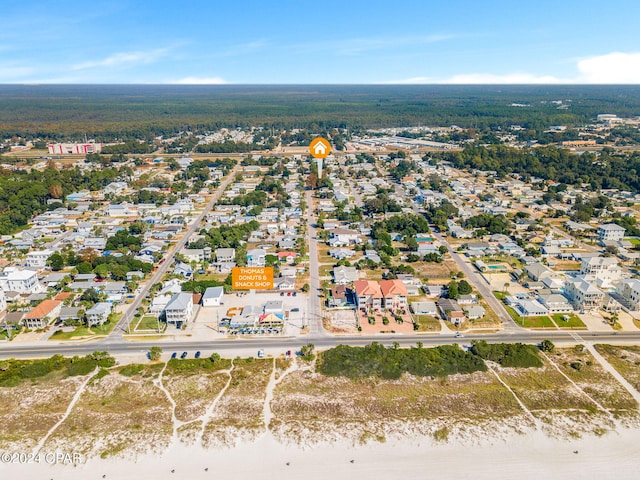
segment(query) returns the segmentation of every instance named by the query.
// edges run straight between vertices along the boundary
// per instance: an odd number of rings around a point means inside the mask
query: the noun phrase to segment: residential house
[[[216,287],[208,287],[205,291],[202,297],[202,305],[205,307],[209,307],[218,306],[222,305],[224,296],[224,288],[220,286]]]
[[[379,283],[374,281],[364,280],[358,280],[354,282],[354,287],[356,299],[356,307],[362,309],[366,309],[371,308],[375,310],[380,310],[382,307],[383,295]]]
[[[140,280],[144,279],[145,274],[141,271],[130,271],[126,273],[126,278],[128,282],[130,282],[136,280]]]
[[[193,269],[190,265],[183,262],[178,262],[178,263],[174,268],[173,273],[179,275],[183,276],[185,278],[191,278],[193,274]]]
[[[178,253],[184,256],[187,262],[202,262],[211,258],[211,248],[208,247],[203,249],[184,249]]]
[[[598,238],[600,242],[611,241],[618,241],[623,239],[626,229],[616,224],[610,223],[612,224],[605,224],[598,227],[597,232]]]
[[[403,310],[407,310],[408,306],[407,301],[408,292],[402,280],[394,279],[392,280],[381,280],[379,283],[383,298],[384,307],[390,310],[395,310],[399,309]]]
[[[277,255],[280,262],[285,262],[288,264],[293,264],[298,256],[299,255],[295,252],[287,251],[282,251],[277,253]]]
[[[274,278],[274,289],[281,291],[294,290],[295,288],[295,277],[282,276]]]
[[[163,295],[158,295],[154,297],[149,308],[149,313],[154,316],[159,316],[165,309],[167,305],[170,301],[173,295],[170,294]]]
[[[296,237],[286,236],[285,237],[281,239],[278,243],[278,247],[281,249],[287,249],[285,250],[294,249],[297,247]]]
[[[62,306],[62,307],[58,316],[59,320],[63,322],[77,321],[81,319],[80,314],[81,307],[68,307]]]
[[[548,311],[546,307],[540,303],[537,299],[525,294],[517,294],[517,295],[506,297],[505,302],[512,307],[521,317],[538,316],[547,315]]]
[[[333,273],[334,283],[340,285],[345,285],[353,282],[359,279],[359,271],[354,267],[338,266],[333,268]]]
[[[339,285],[332,288],[330,292],[332,294],[328,300],[328,307],[332,308],[349,306],[349,301],[351,290],[345,285]]]
[[[450,299],[446,298],[442,298],[438,300],[437,305],[440,311],[443,318],[450,321],[455,324],[461,324],[464,320],[464,312],[460,306],[457,301]]]
[[[189,322],[193,312],[193,303],[192,294],[187,292],[175,293],[166,306],[164,311],[167,324],[173,324],[178,327]]]
[[[234,248],[218,248],[215,253],[216,257],[216,262],[231,262],[235,261],[236,252]]]
[[[103,325],[108,319],[109,314],[111,313],[113,304],[109,302],[99,302],[85,312],[85,315],[88,326],[96,326]]]
[[[330,232],[329,245],[333,247],[343,246],[347,246],[353,244],[357,244],[361,243],[360,235],[358,231],[349,229],[341,228],[331,229]]]
[[[467,318],[471,320],[475,320],[483,318],[485,314],[485,310],[482,306],[478,305],[469,306],[463,307],[463,311],[464,311]]]
[[[27,253],[26,260],[26,267],[40,269],[45,267],[48,259],[55,251],[49,250],[41,250],[39,251],[32,251]]]
[[[163,295],[166,294],[171,294],[180,293],[182,290],[181,285],[181,281],[174,278],[164,282],[162,288],[159,293]]]
[[[365,250],[365,256],[364,258],[371,261],[376,264],[377,264],[381,263],[381,259],[377,252],[374,250]]]
[[[541,263],[534,263],[525,266],[525,271],[530,278],[534,281],[540,281],[545,278],[551,277],[556,275],[556,272],[555,272],[546,266]]]
[[[601,287],[606,287],[621,279],[622,272],[615,257],[587,257],[582,260],[580,271],[580,275],[586,275],[593,276]]]
[[[0,288],[6,292],[9,291],[25,294],[36,293],[42,291],[42,287],[39,282],[36,272],[31,270],[18,270],[13,267],[7,267],[0,275]]]
[[[548,294],[539,295],[538,299],[541,304],[547,309],[549,313],[553,314],[558,313],[569,313],[573,312],[573,308],[566,297],[560,294],[554,293]]]
[[[266,263],[266,252],[261,249],[252,249],[247,252],[247,267],[264,267]]]
[[[36,329],[43,328],[55,321],[59,314],[62,306],[62,302],[55,300],[44,300],[37,306],[23,316],[23,323],[27,329]]]
[[[330,256],[339,260],[353,257],[356,253],[355,251],[350,249],[344,248],[333,248],[329,250],[329,254]]]
[[[576,309],[582,311],[595,309],[601,307],[605,295],[600,289],[593,284],[585,280],[584,277],[579,276],[579,277],[567,279],[565,288],[567,297]]]
[[[411,302],[411,309],[415,315],[428,315],[433,316],[437,315],[437,307],[435,302],[425,301],[421,302]]]
[[[632,278],[630,279],[621,280],[618,292],[624,306],[632,311],[640,310],[640,280]]]
[[[137,209],[133,208],[133,206],[126,203],[120,204],[112,204],[107,207],[107,215],[111,217],[134,217],[138,215]]]
[[[107,302],[114,302],[118,303],[122,301],[123,297],[127,294],[128,290],[125,282],[121,281],[115,282],[108,282],[104,284],[103,291],[107,296]]]
[[[83,249],[91,248],[99,252],[105,251],[107,239],[99,237],[89,237],[84,240],[83,245]]]

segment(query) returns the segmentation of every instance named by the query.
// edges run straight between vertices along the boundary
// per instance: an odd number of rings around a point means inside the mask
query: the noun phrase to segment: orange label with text
[[[274,283],[274,271],[273,267],[234,267],[232,270],[232,288],[238,290],[264,290],[273,289]]]

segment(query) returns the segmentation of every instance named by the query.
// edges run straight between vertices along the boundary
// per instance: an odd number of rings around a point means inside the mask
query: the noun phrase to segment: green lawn
[[[52,335],[51,334],[50,340],[70,340],[77,337],[83,337],[96,335],[85,326],[79,326],[74,330],[69,332],[57,331]]]
[[[153,316],[144,316],[138,323],[134,330],[138,331],[141,330],[145,330],[158,331],[158,318]],[[160,322],[160,331],[164,331],[166,325],[162,322]]]
[[[439,332],[441,329],[441,325],[440,321],[435,318],[431,316],[425,315],[414,315],[415,320],[418,325],[418,332]]]
[[[519,325],[523,325],[525,329],[526,328],[551,328],[555,329],[556,327],[548,316],[538,316],[534,317],[526,317],[524,320],[524,325],[521,317],[516,321]]]
[[[113,329],[121,318],[121,314],[113,314],[111,320],[100,326],[93,327],[90,329],[83,325],[70,332],[56,331],[50,338],[50,340],[70,340],[79,337],[88,337],[102,335],[108,335]]]
[[[573,314],[554,314],[552,317],[557,326],[561,328],[574,329],[586,329],[587,327],[577,315]],[[567,321],[564,317],[568,317]]]
[[[635,245],[640,245],[640,238],[638,237],[625,237],[624,240],[629,241],[632,245],[637,246]]]

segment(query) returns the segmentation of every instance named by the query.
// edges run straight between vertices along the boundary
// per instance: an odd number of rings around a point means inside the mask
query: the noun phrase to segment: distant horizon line
[[[54,83],[32,82],[17,82],[15,83],[0,83],[0,87],[9,86],[182,86],[217,87],[250,86],[377,86],[388,86],[392,87],[403,86],[443,86],[441,87],[470,86],[478,87],[483,86],[496,86],[505,87],[516,86],[539,87],[592,87],[640,87],[640,83],[529,83],[402,83],[296,83],[146,83]]]

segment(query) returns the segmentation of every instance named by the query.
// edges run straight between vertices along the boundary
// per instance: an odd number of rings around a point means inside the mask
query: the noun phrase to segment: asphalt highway
[[[558,345],[570,345],[590,343],[625,344],[640,344],[640,332],[633,332],[543,331],[532,331],[522,330],[517,332],[507,332],[468,334],[456,338],[453,334],[386,335],[362,336],[332,336],[324,334],[295,337],[252,337],[202,341],[197,340],[155,341],[131,341],[124,338],[104,338],[100,340],[80,343],[66,342],[53,342],[26,344],[7,343],[0,345],[0,358],[41,358],[59,354],[67,356],[84,355],[97,351],[106,351],[115,357],[146,352],[153,346],[161,346],[165,353],[187,351],[190,355],[200,350],[206,357],[215,351],[223,357],[248,356],[256,356],[259,349],[264,349],[267,354],[277,355],[288,350],[296,350],[308,343],[313,343],[317,349],[324,350],[340,344],[355,346],[363,346],[375,341],[391,347],[396,341],[401,347],[416,346],[419,341],[424,347],[452,344],[469,345],[472,340],[484,340],[490,343],[518,343],[537,344],[546,338]]]

